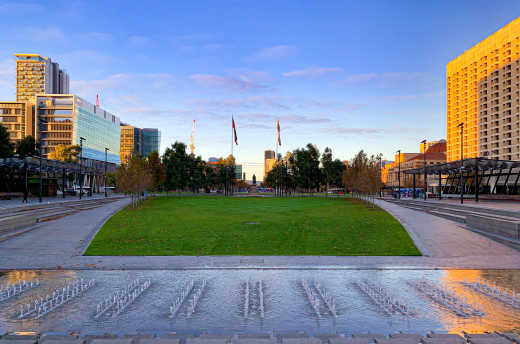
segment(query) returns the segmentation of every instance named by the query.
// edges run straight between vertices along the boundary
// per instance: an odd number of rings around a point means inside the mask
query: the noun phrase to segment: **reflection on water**
[[[398,331],[420,333],[430,331],[454,333],[466,332],[479,333],[486,331],[520,332],[520,311],[505,304],[462,285],[463,280],[473,281],[481,278],[496,282],[500,286],[520,291],[520,271],[433,270],[250,270],[202,270],[196,271],[16,271],[0,274],[0,285],[17,283],[19,279],[28,281],[39,278],[41,285],[9,300],[0,303],[0,331],[34,331],[135,333],[160,332],[197,333],[204,331],[215,332],[245,332],[254,333],[271,331],[284,332],[305,331],[310,334],[329,333],[361,333],[365,332],[393,333]],[[96,279],[96,286],[38,320],[31,318],[19,320],[17,316],[21,305],[25,305],[36,297],[52,294],[54,290],[77,278]],[[462,300],[467,299],[472,303],[481,304],[485,315],[465,318],[458,316],[448,309],[433,302],[415,289],[410,287],[407,282],[425,280],[452,291]],[[116,291],[123,289],[136,278],[151,279],[152,285],[120,314],[108,317],[95,318],[96,306]],[[383,312],[355,283],[364,280],[381,287],[395,297],[405,300],[412,308],[419,310],[415,316],[389,315]],[[317,284],[322,291],[326,290],[329,300],[333,299],[336,317],[322,311],[319,318],[300,284],[303,279],[320,283],[308,283],[313,289]],[[206,279],[207,285],[194,307],[189,303],[193,296],[187,297],[174,318],[170,318],[170,306],[179,297],[178,292],[192,280],[199,281]],[[246,281],[262,281],[262,298],[263,317],[258,310],[260,306],[259,293],[255,288],[251,290],[247,318],[244,306]],[[327,309],[323,298],[318,298],[323,311]],[[316,288],[316,297],[320,294]]]

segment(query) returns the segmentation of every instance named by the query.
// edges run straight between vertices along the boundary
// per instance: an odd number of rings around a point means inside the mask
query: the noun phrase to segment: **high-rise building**
[[[121,126],[120,149],[120,157],[122,163],[126,163],[131,156],[135,154],[142,157],[147,157],[151,152],[155,151],[159,152],[160,144],[160,130],[153,128],[146,128],[142,129],[122,123]]]
[[[460,160],[461,142],[459,123],[464,123],[463,148],[464,158],[483,157],[505,160],[520,160],[520,106],[519,102],[520,64],[520,17],[513,21],[447,64],[447,161]]]
[[[266,150],[264,153],[264,181],[268,173],[273,167],[275,163],[275,152],[271,150]]]
[[[160,148],[160,131],[155,128],[142,128],[142,147],[141,156],[145,157],[149,156],[151,152],[155,151],[159,152]]]
[[[84,138],[82,157],[89,159],[105,161],[105,148],[108,148],[107,162],[120,164],[119,152],[120,148],[120,121],[118,117],[100,108],[73,94],[42,94],[35,97],[36,128],[35,139],[42,144],[42,153],[45,157],[59,145],[80,145],[80,138]]]
[[[16,143],[28,136],[35,136],[35,128],[34,124],[35,120],[34,115],[34,107],[31,103],[25,102],[0,102],[0,124],[6,128],[9,134],[9,138],[11,142]]]
[[[38,94],[68,94],[70,82],[68,74],[59,68],[58,63],[52,62],[50,58],[41,56],[38,54],[15,54],[17,59],[16,64],[16,101],[33,101],[33,97]]]
[[[131,156],[135,154],[140,156],[142,151],[142,140],[141,129],[122,123],[121,126],[120,149],[120,157],[121,163],[126,164]]]

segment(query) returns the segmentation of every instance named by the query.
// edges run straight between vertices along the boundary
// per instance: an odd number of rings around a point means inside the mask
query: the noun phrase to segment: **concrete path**
[[[396,217],[405,227],[424,256],[417,257],[389,256],[362,257],[324,256],[151,256],[121,257],[117,256],[89,257],[82,256],[83,251],[107,218],[130,201],[127,199],[42,224],[37,229],[7,241],[0,243],[0,269],[208,269],[235,268],[343,269],[412,269],[416,268],[439,269],[520,269],[520,252],[466,229],[460,224],[422,212],[416,211],[383,201],[378,201],[379,205]]]
[[[402,200],[421,201],[426,203],[439,204],[445,204],[458,206],[465,207],[475,207],[491,209],[503,210],[508,211],[512,211],[520,213],[520,201],[496,200],[481,200],[478,202],[472,199],[464,199],[464,204],[460,204],[460,199],[454,198],[438,200],[439,199],[429,199],[425,201],[419,198],[414,199],[410,197],[403,197]]]
[[[28,198],[28,203],[23,203],[23,198],[16,198],[8,200],[0,200],[0,209],[4,209],[20,207],[27,206],[36,206],[41,204],[45,205],[46,204],[60,203],[65,202],[80,201],[79,196],[74,196],[66,195],[65,199],[61,197],[42,197],[42,203],[40,203],[38,197],[32,197]],[[84,196],[81,200],[103,199],[105,194],[95,194],[91,197]],[[121,194],[115,194],[108,197],[121,197]]]

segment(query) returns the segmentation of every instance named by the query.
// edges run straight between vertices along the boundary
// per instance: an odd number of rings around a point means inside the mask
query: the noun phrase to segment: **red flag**
[[[279,119],[277,117],[277,127],[278,141],[278,145],[282,146],[281,145],[280,129]]]
[[[233,116],[232,118],[232,126],[234,134],[234,140],[236,145],[238,145],[237,138],[236,128]]]
[[[99,104],[99,96],[100,95],[96,94],[96,107],[97,107],[101,106]]]

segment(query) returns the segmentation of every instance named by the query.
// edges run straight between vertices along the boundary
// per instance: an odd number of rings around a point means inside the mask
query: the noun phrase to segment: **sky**
[[[205,158],[227,156],[231,150],[231,115],[237,124],[238,145],[233,148],[236,159],[242,163],[249,180],[254,172],[261,180],[264,149],[275,149],[277,116],[280,120],[282,145],[277,150],[282,153],[313,143],[322,151],[330,146],[334,157],[349,161],[361,148],[370,154],[382,153],[384,158],[392,160],[396,150],[417,152],[422,139],[435,140],[446,137],[446,64],[520,15],[520,0],[381,1],[154,1],[18,1],[4,2],[0,0],[0,100],[15,100],[15,53],[36,53],[49,57],[70,74],[72,92],[94,103],[98,93],[101,107],[119,116],[123,122],[140,127],[156,127],[162,131],[161,151],[178,140],[189,144],[192,122],[196,120],[195,153]]]

